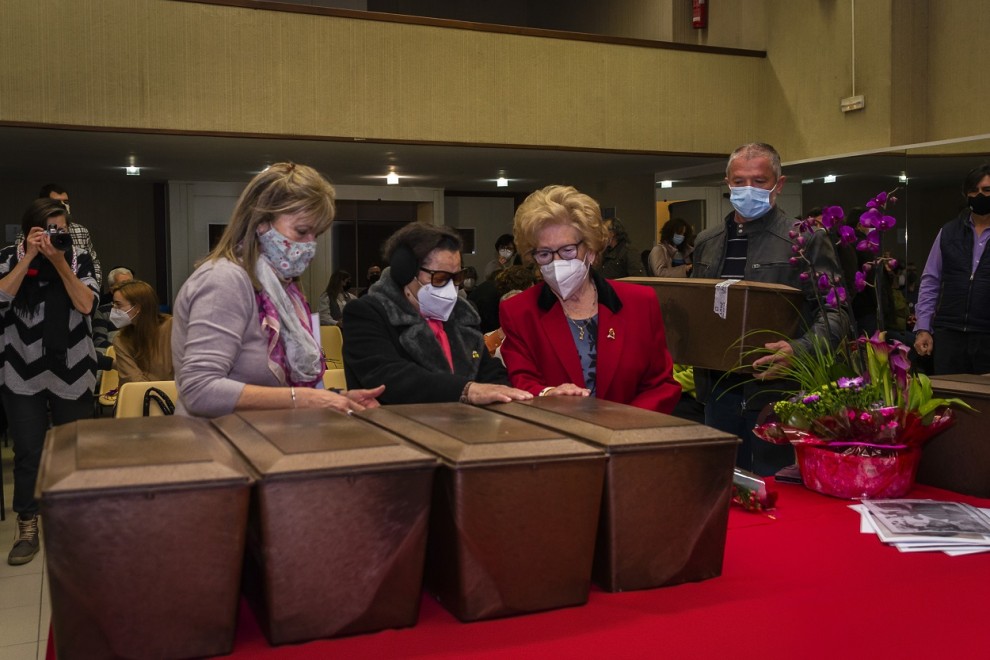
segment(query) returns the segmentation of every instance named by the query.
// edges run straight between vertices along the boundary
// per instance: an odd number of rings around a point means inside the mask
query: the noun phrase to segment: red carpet
[[[269,648],[252,613],[243,602],[234,657],[242,659],[372,658],[527,658],[642,657],[669,654],[679,658],[824,658],[929,657],[990,658],[990,631],[986,624],[990,586],[990,554],[951,558],[939,553],[904,554],[859,531],[859,515],[847,508],[848,502],[819,495],[798,486],[781,485],[779,506],[773,518],[732,509],[723,576],[706,582],[614,595],[593,589],[587,606],[473,624],[461,624],[425,594],[417,627],[293,646]],[[990,502],[921,486],[911,496],[961,500],[989,508]]]

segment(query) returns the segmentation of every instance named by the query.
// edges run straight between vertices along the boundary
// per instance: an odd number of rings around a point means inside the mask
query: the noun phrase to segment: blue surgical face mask
[[[759,218],[771,209],[770,196],[773,188],[768,190],[752,186],[730,187],[730,201],[739,216],[746,220]]]
[[[684,243],[685,236],[676,234],[672,236],[672,241],[675,246],[679,246]]]

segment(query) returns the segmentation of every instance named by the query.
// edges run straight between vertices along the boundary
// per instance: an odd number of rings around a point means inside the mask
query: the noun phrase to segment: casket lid
[[[931,377],[931,387],[938,393],[945,393],[959,396],[964,395],[984,397],[990,397],[990,375],[962,374],[940,375]]]
[[[350,473],[436,466],[436,458],[406,443],[398,436],[359,419],[326,409],[255,411],[237,413],[212,420],[214,426],[240,451],[255,470],[265,479],[303,475],[310,477],[317,473]]]
[[[609,452],[616,452],[654,448],[696,447],[708,444],[738,444],[736,436],[688,420],[635,407],[590,397],[559,396],[555,397],[540,397],[527,401],[492,406],[493,410],[552,428],[564,434],[594,444]]]
[[[471,405],[458,403],[396,405],[364,411],[357,415],[392,431],[438,455],[448,464],[460,467],[482,464],[529,462],[544,460],[599,458],[602,452],[565,436],[559,432]]]
[[[199,485],[216,486],[251,482],[250,471],[226,440],[205,420],[177,415],[160,417],[82,420],[56,427],[48,433],[37,484],[37,492],[43,497],[98,491],[125,490]]]

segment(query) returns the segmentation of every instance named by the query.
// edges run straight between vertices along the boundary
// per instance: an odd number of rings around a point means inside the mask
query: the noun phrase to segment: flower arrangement
[[[774,406],[774,418],[753,430],[758,437],[780,444],[794,444],[805,484],[818,491],[844,497],[896,497],[905,494],[911,486],[923,443],[953,423],[951,405],[968,407],[962,400],[935,398],[927,375],[912,372],[906,345],[896,341],[888,341],[881,330],[870,337],[848,338],[836,348],[820,337],[813,341],[811,350],[797,353],[779,370],[782,376],[798,383],[798,391]],[[858,218],[862,233],[843,223],[844,211],[836,205],[823,210],[821,225],[827,230],[835,229],[840,246],[855,244],[856,250],[873,255],[856,274],[854,284],[857,292],[874,285],[880,297],[883,277],[868,278],[871,270],[897,266],[893,259],[880,256],[883,233],[894,227],[897,221],[885,211],[897,199],[890,193],[881,193],[867,203],[867,211]],[[847,290],[834,274],[817,272],[805,252],[808,232],[820,231],[812,218],[797,222],[791,234],[794,265],[807,267],[800,278],[814,281],[819,306],[836,308],[847,300]]]

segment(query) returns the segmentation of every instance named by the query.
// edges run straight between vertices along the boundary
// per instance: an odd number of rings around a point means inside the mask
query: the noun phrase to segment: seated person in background
[[[479,328],[479,317],[473,307],[457,295],[457,287],[463,280],[460,236],[451,229],[415,222],[400,229],[387,240],[383,248],[383,256],[390,264],[369,294],[345,306],[342,328],[344,332],[343,355],[348,387],[386,387],[380,398],[382,403],[461,402],[484,404],[532,398],[530,394],[510,387],[504,366],[489,355]]]
[[[316,253],[316,238],[330,227],[335,213],[335,190],[315,169],[292,163],[276,163],[254,177],[239,197],[230,221],[214,249],[183,284],[175,301],[172,348],[178,394],[176,413],[213,418],[236,411],[299,408],[330,408],[342,413],[377,406],[376,398],[382,391],[349,390],[343,394],[322,389],[322,376],[325,369],[317,328],[313,327],[310,309],[296,282]]]
[[[113,294],[117,287],[134,279],[132,271],[124,267],[118,267],[111,270],[107,277],[109,296],[104,302],[101,295],[101,302],[93,316],[93,341],[98,352],[102,354],[111,346],[117,330],[110,321],[110,313],[112,308]]]
[[[693,267],[690,256],[693,251],[694,235],[693,229],[683,218],[673,218],[663,225],[661,232],[661,240],[651,251],[649,257],[649,275],[658,277],[685,278],[689,276]]]
[[[321,325],[329,326],[338,324],[342,317],[342,310],[347,303],[358,298],[348,291],[351,285],[351,277],[348,272],[341,270],[334,273],[329,280],[325,291],[320,295],[318,311]]]
[[[463,299],[468,300],[468,297],[471,292],[477,285],[478,275],[477,271],[473,266],[464,267],[464,278],[461,285],[458,288],[458,295]]]
[[[495,246],[496,256],[486,264],[483,273],[486,280],[491,280],[498,271],[520,263],[512,234],[502,234],[496,239]]]
[[[597,261],[610,240],[597,201],[571,187],[549,186],[530,195],[516,211],[514,226],[515,240],[524,258],[540,266],[543,282],[502,303],[500,314],[505,340],[500,348],[514,386],[540,396],[590,396],[666,413],[673,411],[682,390],[672,376],[672,362],[668,351],[659,303],[651,287],[608,280],[590,267]]]
[[[130,382],[174,380],[171,346],[172,316],[159,313],[159,300],[153,288],[143,281],[130,280],[115,288],[110,318],[119,331],[113,342],[115,356],[114,367],[118,370],[120,386]]]
[[[500,304],[511,297],[534,285],[537,279],[531,267],[519,265],[497,272],[494,281]],[[485,334],[485,343],[492,355],[501,359],[498,350],[504,340],[504,334],[500,327]]]
[[[379,280],[381,275],[381,267],[377,264],[372,264],[368,269],[366,273],[366,278],[369,286],[363,288],[357,293],[357,297],[361,297],[367,294],[371,286]]]

